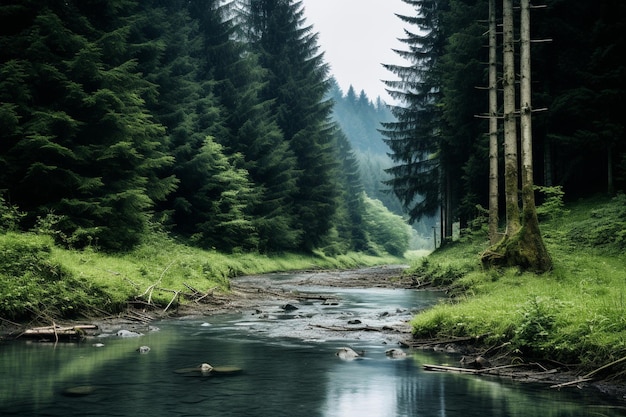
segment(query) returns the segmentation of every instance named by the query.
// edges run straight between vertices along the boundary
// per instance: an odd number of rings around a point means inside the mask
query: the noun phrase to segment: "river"
[[[237,285],[262,285],[325,296],[325,303],[320,299],[269,300],[254,308],[208,316],[189,316],[155,322],[131,329],[142,334],[136,337],[117,337],[116,329],[79,343],[37,343],[18,340],[0,343],[0,416],[248,416],[365,417],[436,416],[440,417],[503,416],[520,417],[625,416],[623,409],[597,393],[572,389],[557,391],[542,385],[522,384],[490,377],[428,372],[422,369],[423,363],[458,365],[459,355],[405,350],[407,357],[392,359],[384,353],[406,335],[393,330],[406,328],[406,321],[417,311],[435,303],[441,297],[437,292],[387,288],[341,287],[341,274],[337,273],[334,286],[321,285],[315,274],[275,274],[262,277],[242,278]],[[350,347],[364,355],[355,360],[345,360],[335,354],[340,347]],[[200,372],[197,367],[203,363],[210,363],[216,370],[241,372]],[[142,354],[136,350],[141,346],[149,346],[149,352]],[[326,279],[333,279],[333,273],[327,273]]]

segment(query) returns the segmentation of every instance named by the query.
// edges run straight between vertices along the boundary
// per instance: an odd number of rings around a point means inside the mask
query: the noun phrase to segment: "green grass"
[[[113,255],[90,249],[79,251],[65,250],[55,246],[51,238],[39,235],[9,232],[0,235],[0,318],[19,321],[34,319],[71,318],[115,313],[125,309],[129,300],[142,299],[165,307],[172,299],[176,291],[190,292],[188,286],[202,292],[211,290],[228,292],[231,278],[242,275],[294,270],[306,270],[328,268],[344,269],[380,264],[401,262],[397,257],[375,257],[357,253],[328,257],[321,253],[309,254],[286,254],[267,256],[256,254],[225,254],[214,251],[206,251],[179,243],[161,234],[152,235],[150,240],[129,253]]]
[[[583,365],[589,368],[626,356],[626,256],[621,239],[624,232],[623,223],[626,219],[623,195],[612,201],[598,200],[570,205],[563,215],[541,225],[543,236],[554,263],[554,270],[542,275],[521,272],[514,268],[498,270],[483,270],[478,261],[480,254],[487,246],[483,239],[472,239],[468,242],[451,244],[448,248],[431,254],[426,261],[421,261],[412,267],[412,272],[450,286],[452,298],[414,317],[412,323],[415,337],[470,336],[487,335],[484,340],[488,347],[510,342],[511,351],[530,357]]]

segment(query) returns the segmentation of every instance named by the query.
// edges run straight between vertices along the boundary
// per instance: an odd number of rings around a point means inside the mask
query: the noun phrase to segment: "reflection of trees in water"
[[[588,415],[589,407],[585,408],[585,404],[601,402],[590,393],[549,390],[546,385],[532,385],[493,378],[445,373],[431,373],[416,371],[416,376],[398,379],[398,397],[396,415],[403,416],[482,417],[486,415],[501,416],[532,417],[536,416],[549,417],[578,416]],[[593,406],[600,409],[603,405]]]

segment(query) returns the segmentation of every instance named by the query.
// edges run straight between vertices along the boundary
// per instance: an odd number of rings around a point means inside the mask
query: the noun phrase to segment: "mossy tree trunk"
[[[529,0],[521,0],[521,13],[520,90],[520,112],[522,172],[522,194],[523,206],[521,227],[517,227],[516,219],[508,219],[518,210],[517,201],[513,202],[510,182],[506,185],[507,201],[507,233],[504,240],[500,242],[483,254],[482,260],[484,265],[518,266],[525,270],[531,270],[538,273],[542,273],[551,269],[552,262],[544,243],[539,228],[535,204],[534,191],[532,157],[532,130],[531,117],[532,113],[531,98],[530,57]],[[514,94],[514,88],[507,91],[507,84],[511,83],[510,74],[510,58],[505,54],[513,52],[512,0],[504,0],[504,28],[505,78],[505,146],[509,143],[511,128],[515,132],[514,127],[507,128],[507,124],[512,118],[510,103]],[[507,181],[513,175],[509,172],[512,161],[505,159],[505,173]],[[512,152],[507,150],[507,157]],[[513,196],[517,197],[516,189]]]

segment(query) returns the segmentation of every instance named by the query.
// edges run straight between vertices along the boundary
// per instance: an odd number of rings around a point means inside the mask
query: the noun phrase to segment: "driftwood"
[[[64,327],[56,325],[32,328],[23,331],[18,337],[37,338],[49,340],[72,339],[82,339],[84,336],[86,331],[91,330],[96,330],[99,328],[95,325],[86,325],[66,326]]]
[[[471,368],[466,368],[437,365],[424,364],[423,368],[428,371],[449,372],[470,374],[479,375],[484,374],[491,375],[515,377],[518,376],[523,376],[527,378],[531,378],[540,379],[558,371],[556,369],[544,370],[545,368],[538,372],[528,372],[521,374],[519,372],[511,373],[506,372],[505,370],[518,367],[527,366],[526,364],[518,364],[498,366],[479,369]]]
[[[564,387],[576,385],[587,382],[593,380],[593,376],[598,373],[616,365],[623,362],[626,362],[626,356],[619,359],[604,365],[588,373],[577,379],[567,382],[559,384],[553,385],[549,388],[554,388],[559,389]]]
[[[135,309],[129,309],[124,313],[124,317],[130,320],[141,322],[142,324],[146,324],[155,319],[150,315],[143,312],[138,311]]]
[[[467,337],[455,337],[447,339],[418,340],[408,340],[400,342],[402,346],[412,348],[423,348],[446,344],[457,343],[475,342],[487,336],[487,334],[482,335]]]
[[[369,331],[376,332],[391,331],[395,331],[399,332],[400,330],[394,328],[389,326],[377,327],[367,326],[361,326],[357,327],[351,326],[350,327],[344,326],[328,326],[312,324],[309,326],[319,328],[326,330],[333,331]]]

